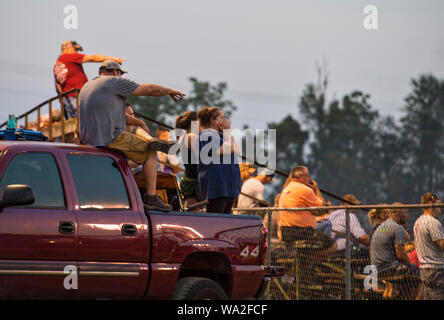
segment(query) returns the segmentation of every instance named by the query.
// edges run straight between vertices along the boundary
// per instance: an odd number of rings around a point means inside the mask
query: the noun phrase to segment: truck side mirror
[[[19,206],[33,204],[35,200],[35,197],[31,187],[26,185],[14,184],[16,185],[8,185],[6,188],[0,201],[0,207],[2,208],[10,206]]]

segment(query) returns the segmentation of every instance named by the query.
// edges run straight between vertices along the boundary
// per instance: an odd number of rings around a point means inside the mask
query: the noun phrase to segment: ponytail
[[[175,128],[182,129],[182,123],[183,115],[180,115],[176,117],[175,122]]]
[[[197,121],[198,119],[198,115],[196,111],[188,111],[181,115],[176,117],[175,123],[175,127],[179,129],[189,130],[193,121]]]

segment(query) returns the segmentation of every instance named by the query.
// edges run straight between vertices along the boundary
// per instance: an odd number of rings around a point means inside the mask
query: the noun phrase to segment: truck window
[[[129,209],[131,206],[123,177],[114,159],[104,156],[97,156],[72,154],[67,156],[76,188],[79,202],[81,209]]]
[[[14,184],[24,184],[31,187],[35,196],[35,203],[24,207],[33,207],[62,208],[66,207],[63,189],[57,165],[53,156],[47,153],[24,153],[16,156],[11,160],[1,180],[0,186],[2,195],[7,185]]]

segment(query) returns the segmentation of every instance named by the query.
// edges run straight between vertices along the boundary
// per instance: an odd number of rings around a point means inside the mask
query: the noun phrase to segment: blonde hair
[[[408,253],[413,252],[411,251],[415,250],[416,247],[414,242],[410,241],[411,242],[406,242],[404,246],[407,252]]]
[[[389,210],[387,209],[378,208],[376,209],[371,209],[368,213],[368,218],[371,225],[374,226],[383,222],[387,219],[389,212]]]
[[[297,166],[293,168],[287,178],[282,189],[283,191],[289,183],[294,179],[297,179],[304,174],[307,169],[308,172],[308,168],[305,166]]]
[[[402,209],[392,208],[388,208],[390,209],[385,209],[387,210],[390,217],[393,217],[400,213]],[[392,205],[403,205],[403,203],[399,202],[393,202]]]

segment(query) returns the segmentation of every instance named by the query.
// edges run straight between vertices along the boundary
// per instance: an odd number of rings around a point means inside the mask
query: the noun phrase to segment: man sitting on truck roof
[[[170,205],[164,203],[156,194],[156,172],[157,168],[156,151],[168,152],[173,143],[165,142],[155,138],[148,140],[126,130],[126,120],[125,116],[126,98],[131,95],[140,96],[169,96],[176,101],[182,100],[185,95],[181,92],[157,85],[151,84],[140,84],[126,78],[121,77],[126,71],[115,61],[107,60],[100,65],[99,76],[88,82],[84,85],[79,94],[80,124],[80,138],[82,143],[98,147],[104,147],[121,152],[129,159],[139,164],[143,164],[143,172],[146,185],[146,193],[143,199],[146,209],[168,211],[173,209]]]

